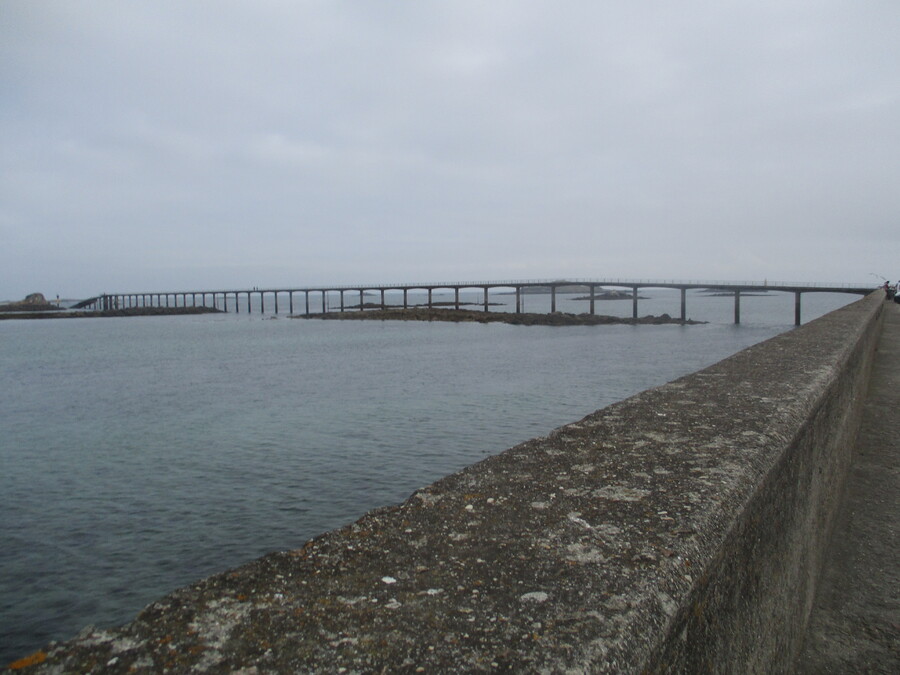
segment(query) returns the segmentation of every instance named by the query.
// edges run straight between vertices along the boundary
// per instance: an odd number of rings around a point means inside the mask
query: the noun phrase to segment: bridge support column
[[[686,288],[680,289],[681,301],[681,320],[684,321],[686,320]]]
[[[489,311],[489,294],[488,287],[484,287],[484,311],[487,312]]]
[[[795,291],[795,325],[800,327],[801,323],[801,291]]]
[[[734,324],[740,324],[740,290],[736,288],[735,292],[734,311]]]
[[[381,308],[382,310],[386,309],[385,296],[385,289],[381,288]]]
[[[590,287],[590,300],[589,313],[594,316],[595,312],[595,285],[591,284]]]
[[[516,313],[521,313],[522,309],[521,302],[521,287],[516,286],[515,290],[516,294]]]
[[[458,310],[460,309],[459,287],[457,287],[453,290],[455,290],[455,309]]]
[[[344,312],[344,291],[343,289],[339,291],[340,295],[340,312]]]
[[[633,307],[632,318],[637,320],[638,316],[638,287],[634,285],[633,289],[632,301],[633,299]]]
[[[293,291],[289,291],[289,314],[293,314],[294,313],[293,306]]]
[[[406,309],[408,308],[408,289],[404,288],[403,291],[403,308]]]
[[[261,314],[265,314],[264,296],[264,292],[260,290],[259,295],[260,293]]]
[[[364,292],[361,288],[359,291],[359,310],[362,311],[364,310]]]
[[[326,292],[324,289],[322,292],[322,313],[326,313],[327,311],[327,299]]]
[[[551,313],[556,313],[556,286],[551,284]]]
[[[432,288],[428,288],[428,296],[427,300],[428,308],[432,310],[432,293],[433,289]]]

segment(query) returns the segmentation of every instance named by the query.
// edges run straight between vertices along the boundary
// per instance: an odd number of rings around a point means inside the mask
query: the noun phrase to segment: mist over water
[[[143,606],[178,587],[273,551],[299,547],[307,538],[352,521],[371,508],[397,502],[444,475],[636,393],[702,367],[793,327],[794,295],[782,294],[741,298],[741,326],[733,325],[733,299],[688,293],[688,317],[712,322],[702,325],[552,327],[440,323],[304,321],[251,314],[0,322],[0,624],[0,664],[36,650],[50,640],[69,638],[88,624],[111,626],[131,619]],[[650,289],[638,313],[680,315],[679,292]],[[855,295],[803,294],[804,322],[856,299]],[[597,313],[631,316],[631,301],[597,301]],[[524,311],[549,311],[549,296],[527,295]],[[560,294],[559,311],[586,312],[589,304]],[[514,296],[491,296],[491,301],[514,305]],[[480,291],[462,300],[481,302]]]

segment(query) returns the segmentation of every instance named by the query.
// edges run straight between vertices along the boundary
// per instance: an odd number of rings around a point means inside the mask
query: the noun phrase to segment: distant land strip
[[[15,311],[5,312],[0,310],[0,320],[11,319],[48,319],[81,318],[122,317],[145,316],[180,315],[190,315],[216,313],[221,313],[221,310],[202,306],[190,307],[151,307],[135,307],[102,311],[67,311],[63,310],[32,312]]]
[[[645,324],[668,324],[691,325],[705,322],[686,319],[674,318],[667,314],[637,318],[600,315],[563,313],[559,312],[546,314],[535,313],[485,312],[483,311],[429,308],[412,308],[408,309],[384,309],[350,312],[333,312],[304,315],[291,315],[291,318],[333,320],[377,320],[474,322],[482,323],[497,322],[519,325],[547,325],[554,326],[577,325]]]

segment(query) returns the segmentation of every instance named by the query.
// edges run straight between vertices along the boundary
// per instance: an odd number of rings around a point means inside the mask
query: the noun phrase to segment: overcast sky
[[[17,299],[32,291],[72,298],[107,292],[301,286],[334,283],[573,278],[621,278],[878,282],[877,275],[900,279],[900,3],[895,0],[618,1],[314,0],[0,0],[0,298]]]

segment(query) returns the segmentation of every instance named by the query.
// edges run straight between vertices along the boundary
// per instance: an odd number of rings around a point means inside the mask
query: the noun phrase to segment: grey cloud
[[[415,280],[425,277],[594,276],[836,279],[865,282],[872,271],[894,277],[892,247],[897,243],[900,80],[900,11],[891,3],[812,2],[706,3],[395,2],[387,6],[360,2],[81,2],[7,0],[0,8],[0,87],[0,297],[40,290],[48,277],[67,294],[160,287]]]

